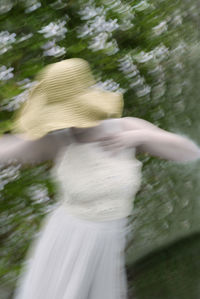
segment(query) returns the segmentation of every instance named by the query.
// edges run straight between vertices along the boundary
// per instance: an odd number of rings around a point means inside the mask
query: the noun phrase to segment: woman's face
[[[71,129],[73,134],[76,135],[83,135],[81,134],[86,135],[84,134],[88,135],[86,134],[92,131],[90,130],[93,128],[89,127],[91,128],[86,127],[84,128],[74,127],[69,128]]]
[[[86,127],[82,128],[78,127],[70,127],[70,130],[71,128],[73,134],[76,135],[81,135],[81,134],[85,135],[89,134],[91,135],[99,132],[99,128],[101,128],[104,121],[101,121],[98,125],[90,127]]]
[[[95,129],[96,129],[100,127],[102,122],[100,122],[97,126],[87,127],[82,128],[78,127],[71,127],[71,130],[76,134],[86,133],[87,132],[91,132]]]

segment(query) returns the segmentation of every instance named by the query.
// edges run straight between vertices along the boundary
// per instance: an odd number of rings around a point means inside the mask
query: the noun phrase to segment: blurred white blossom
[[[132,21],[135,17],[134,10],[132,6],[119,0],[104,0],[104,2],[107,6],[107,9],[118,14],[119,14],[119,28],[122,30],[127,30],[133,27]]]
[[[124,93],[126,90],[122,88],[119,87],[121,86],[112,79],[108,79],[105,81],[98,81],[97,84],[96,83],[94,87],[95,87],[105,90],[109,91],[116,92]]]
[[[106,20],[104,16],[97,16],[91,21],[85,22],[87,23],[83,26],[79,27],[78,32],[78,36],[79,38],[83,37],[94,36],[94,37],[99,33],[103,33],[112,32],[118,28],[119,28],[119,26],[117,22],[117,19],[111,19],[107,21]]]
[[[37,84],[37,81],[32,81],[28,78],[26,78],[21,81],[19,81],[18,80],[17,85],[20,86],[20,89],[25,89],[25,90],[16,96],[13,97],[9,99],[5,99],[2,101],[0,106],[1,110],[10,111],[14,111],[18,109],[21,105],[23,103],[27,100],[30,88],[31,88]]]
[[[155,48],[151,51],[151,53],[154,57],[156,60],[161,61],[167,58],[170,53],[169,54],[169,50],[165,45],[161,44],[161,45]]]
[[[56,43],[55,39],[53,40],[48,41],[43,45],[40,47],[45,50],[46,50],[51,48],[55,46],[55,41]]]
[[[137,11],[142,11],[150,7],[150,3],[149,5],[148,1],[144,0],[145,1],[140,1],[139,3],[132,7]]]
[[[9,183],[10,182],[14,181],[16,179],[20,176],[20,169],[21,165],[14,166],[12,165],[5,168],[4,164],[0,165],[0,190],[3,190],[5,185]]]
[[[105,14],[106,10],[101,7],[95,7],[94,5],[90,6],[88,5],[83,9],[78,12],[81,16],[81,19],[86,20],[86,23],[82,26],[78,26],[77,33],[79,38],[86,38],[90,37],[89,44],[88,48],[94,50],[92,51],[104,50],[107,55],[112,55],[118,52],[119,50],[117,42],[112,36],[112,32],[119,28],[118,19],[110,19],[112,18],[107,19]]]
[[[120,7],[122,4],[121,0],[106,0],[104,1],[106,5],[108,5],[110,9],[114,10],[116,8]]]
[[[41,48],[45,50],[44,51],[43,55],[46,56],[53,56],[58,57],[65,54],[66,53],[66,49],[63,47],[59,47],[61,46],[56,45],[56,40],[54,39],[52,40],[50,40],[43,45],[42,46]]]
[[[165,83],[163,82],[153,87],[152,92],[152,96],[154,100],[155,98],[155,100],[160,98],[165,94],[166,88]]]
[[[32,81],[28,78],[26,78],[22,80],[17,82],[17,85],[19,85],[21,89],[26,89],[31,88],[38,83],[36,82],[38,81]]]
[[[151,91],[151,87],[148,85],[143,85],[142,88],[138,89],[136,92],[136,93],[138,97],[142,97],[150,93]]]
[[[131,21],[132,20],[128,19],[124,18],[123,20],[124,21],[119,24],[120,29],[124,31],[128,30],[134,26]]]
[[[96,16],[91,25],[91,28],[93,32],[95,31],[96,33],[103,32],[112,32],[119,28],[118,21],[117,19],[110,19],[106,21],[105,16]]]
[[[2,14],[6,13],[11,10],[13,6],[13,2],[10,0],[1,0],[0,7],[0,14]]]
[[[58,57],[63,55],[67,52],[66,51],[64,47],[57,46],[59,45],[54,45],[54,46],[44,51],[44,56],[51,56]]]
[[[22,42],[32,37],[34,35],[31,33],[29,34],[24,35],[16,41],[19,42],[17,43]]]
[[[172,20],[173,25],[177,26],[182,24],[183,20],[182,21],[182,16],[180,15],[175,15],[175,16]]]
[[[57,10],[62,9],[67,6],[67,4],[65,0],[58,0],[50,4],[50,5],[52,8]]]
[[[149,52],[147,52],[141,51],[141,52],[135,55],[134,54],[134,58],[137,62],[141,63],[143,63],[147,62],[153,58],[153,53]]]
[[[81,10],[79,12],[80,16],[81,14],[81,19],[84,20],[88,20],[98,15],[101,15],[102,16],[105,12],[103,7],[87,6],[85,7]]]
[[[7,67],[3,65],[3,66],[0,67],[0,81],[3,81],[8,80],[14,77],[14,75],[12,71],[15,69],[13,67],[7,68]]]
[[[37,203],[47,202],[50,199],[48,195],[48,191],[46,187],[45,186],[40,184],[38,184],[30,186],[27,190],[27,192],[31,199],[32,199]]]
[[[10,49],[13,47],[11,46],[16,40],[16,34],[14,33],[10,33],[7,31],[1,31],[0,34],[0,55],[6,52]]]
[[[35,3],[26,8],[25,13],[30,13],[34,11],[40,7],[41,7],[41,3],[39,2],[35,2]]]
[[[128,55],[126,55],[118,60],[119,62],[119,67],[118,65],[119,70],[121,70],[124,74],[126,78],[131,78],[136,76],[139,72],[136,65],[134,65],[132,60],[131,56],[127,54]]]
[[[146,95],[150,93],[151,91],[151,87],[146,83],[145,78],[141,76],[139,71],[137,67],[133,62],[133,60],[132,56],[127,54],[125,56],[118,60],[119,64],[118,67],[129,81],[129,87],[135,90],[136,93],[138,97],[141,97]],[[138,54],[139,55],[141,55],[137,57],[141,59],[140,60],[138,59],[140,62],[144,62],[144,57],[146,58],[145,60],[147,61],[152,58],[151,55],[148,55],[148,60],[147,57],[143,52],[142,55]],[[134,56],[133,56],[134,58],[136,57]]]
[[[39,33],[43,34],[45,38],[54,37],[60,39],[66,38],[65,37],[67,31],[68,31],[66,27],[65,28],[66,22],[67,21],[60,21],[56,22],[52,22],[50,23],[46,26],[42,27],[42,29],[38,31]]]
[[[110,35],[109,34],[105,32],[105,33],[102,32],[93,38],[89,44],[89,48],[95,51],[102,50],[107,50],[107,54],[110,55],[114,54],[119,51],[119,49],[116,40],[112,39],[113,40],[109,40]]]
[[[174,54],[174,56],[179,56],[185,53],[187,49],[187,46],[185,42],[184,41],[180,41],[176,47],[171,51],[171,54]],[[199,46],[198,48],[198,54],[199,52]],[[193,46],[195,46],[194,44]]]
[[[157,34],[157,36],[162,34],[163,33],[167,31],[168,27],[166,21],[162,21],[161,23],[154,27],[153,26],[153,31],[156,36]]]
[[[132,88],[136,86],[143,85],[145,81],[144,77],[138,76],[135,78],[136,79],[132,81],[130,85],[131,89]]]
[[[24,91],[18,95],[10,99],[6,99],[2,101],[1,106],[1,110],[13,111],[19,108],[22,103],[25,102],[28,96],[28,90],[26,90]]]

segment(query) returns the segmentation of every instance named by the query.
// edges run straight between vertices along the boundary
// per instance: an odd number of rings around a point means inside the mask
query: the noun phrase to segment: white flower
[[[131,22],[131,20],[129,19],[124,19],[123,22],[122,21],[119,25],[120,29],[124,31],[128,30],[134,26]]]
[[[113,32],[114,31],[119,28],[118,20],[116,19],[110,19],[106,21],[105,16],[96,16],[95,18],[89,21],[85,24],[82,26],[78,28],[78,37],[81,38],[86,36],[92,36],[95,38],[96,35],[100,33],[104,34]]]
[[[33,11],[34,11],[40,7],[41,7],[41,3],[39,2],[37,2],[27,8],[25,11],[25,13],[29,13]]]
[[[120,70],[124,73],[127,78],[132,78],[136,76],[139,72],[136,65],[134,65],[132,59],[130,55],[125,55],[124,57],[118,60],[119,62],[119,70]]]
[[[124,93],[126,90],[119,87],[121,86],[112,79],[108,79],[105,81],[98,81],[95,85],[94,87],[100,88],[101,89],[110,91],[115,92],[117,92]]]
[[[119,51],[119,49],[116,40],[113,39],[109,41],[108,40],[110,36],[109,34],[105,32],[101,32],[101,33],[94,37],[90,43],[88,47],[94,51],[102,50],[106,50],[106,52],[108,55],[112,55]]]
[[[53,56],[58,57],[65,54],[66,52],[65,48],[63,47],[57,46],[55,46],[45,51],[44,52],[44,56]]]
[[[42,29],[38,31],[39,33],[44,34],[45,39],[46,38],[53,37],[60,37],[58,38],[63,39],[65,36],[67,31],[68,31],[66,27],[65,28],[66,21],[59,21],[56,23],[57,22],[52,22],[48,24],[49,25],[43,27]]]
[[[90,24],[85,23],[87,24],[85,24],[77,29],[77,34],[78,38],[83,38],[85,37],[92,36],[93,32],[92,33],[92,28],[88,25]]]
[[[182,21],[182,16],[181,15],[177,15],[172,19],[172,23],[176,26],[181,25],[183,20]]]
[[[153,58],[153,56],[151,52],[147,53],[143,51],[142,50],[139,54],[135,55],[134,54],[134,58],[137,62],[142,63],[143,63],[147,62]]]
[[[104,16],[97,16],[93,21],[91,25],[91,27],[92,31],[97,33],[102,32],[112,32],[118,28],[119,28],[119,25],[117,23],[117,19],[109,19],[107,22]]]
[[[165,94],[166,88],[165,84],[163,82],[159,84],[155,86],[154,85],[152,92],[153,90],[153,99],[157,99],[161,97]]]
[[[3,1],[1,0],[0,9],[0,14],[6,13],[12,9],[14,2],[13,4],[11,0],[5,0]]]
[[[20,43],[18,42],[22,42],[32,37],[34,35],[31,33],[26,35],[25,35],[20,38],[17,42]]]
[[[101,33],[95,36],[91,42],[89,46],[89,48],[94,50],[95,51],[101,50],[106,48],[106,43],[109,37],[109,35],[105,32],[106,33]]]
[[[146,95],[150,93],[151,89],[152,88],[148,85],[144,85],[143,87],[138,90],[137,91],[136,93],[138,97],[141,97]]]
[[[5,168],[4,167],[2,171],[0,167],[0,190],[3,190],[5,185],[9,183],[10,182],[14,181],[16,179],[20,176],[20,170],[19,172],[20,166],[21,165],[13,166],[15,165],[10,165],[12,166],[9,166]],[[14,162],[14,159],[13,160]]]
[[[1,109],[7,111],[13,111],[19,108],[23,102],[25,102],[28,96],[28,90],[26,90],[24,91],[18,95],[10,99],[5,99],[1,105]]]
[[[79,13],[82,17],[80,18],[83,20],[88,20],[98,15],[100,15],[104,14],[104,9],[101,7],[97,7],[97,9],[94,5],[93,7],[91,6],[86,6],[85,8],[79,11]]]
[[[132,81],[132,84],[131,82],[130,86],[132,89],[133,87],[143,85],[145,81],[143,77],[138,76],[136,79],[137,80]]]
[[[45,43],[45,44],[40,47],[45,50],[46,50],[51,48],[55,46],[55,40],[51,40],[53,41],[49,41]]]
[[[10,33],[7,31],[1,31],[0,34],[0,55],[6,52],[13,47],[10,45],[13,44],[16,40],[16,34],[14,33]]]
[[[132,7],[137,11],[142,11],[150,7],[150,5],[147,1],[143,0],[145,1],[140,1],[139,3]]]
[[[57,10],[62,9],[68,5],[68,3],[66,3],[66,0],[58,0],[50,4],[51,7]]]
[[[122,5],[122,4],[121,0],[106,0],[105,3],[106,1],[106,5],[108,5],[110,9],[111,8],[112,10],[116,10],[114,9],[117,8]]]
[[[175,48],[171,51],[174,55],[178,55],[179,56],[185,53],[187,49],[188,46],[187,45],[184,41],[183,41],[179,42],[179,43],[176,48]]]
[[[1,68],[0,66],[0,80],[4,81],[7,80],[8,80],[14,77],[14,74],[11,72],[15,69],[13,67],[7,68],[6,66],[2,66]]]
[[[154,27],[153,28],[154,34],[158,36],[159,35],[160,35],[165,32],[167,31],[168,27],[166,21],[162,21],[161,23]]]
[[[20,89],[27,89],[32,87],[37,84],[37,81],[31,81],[30,79],[26,78],[21,81],[18,81],[17,84],[18,85],[20,86]]]
[[[48,192],[47,188],[42,185],[38,184],[36,185],[30,186],[27,190],[28,195],[36,202],[39,203],[45,202],[49,200]]]
[[[169,50],[165,45],[161,45],[159,46],[155,48],[153,48],[155,49],[151,51],[152,55],[158,60],[160,61],[166,58],[169,54]]]

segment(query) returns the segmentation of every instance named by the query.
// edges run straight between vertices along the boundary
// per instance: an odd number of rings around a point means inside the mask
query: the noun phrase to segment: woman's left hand
[[[119,151],[126,148],[136,147],[142,144],[142,139],[143,137],[142,130],[128,130],[130,131],[125,131],[99,139],[99,143],[101,147],[102,146],[104,150],[110,150]]]

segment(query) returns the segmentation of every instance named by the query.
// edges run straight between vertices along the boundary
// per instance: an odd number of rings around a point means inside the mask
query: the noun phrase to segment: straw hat
[[[16,133],[24,133],[28,139],[34,139],[39,138],[51,131],[71,127],[90,127],[98,125],[103,119],[112,118],[117,118],[121,117],[123,109],[123,98],[121,94],[106,91],[93,87],[95,81],[90,70],[89,64],[85,60],[77,58],[65,60],[49,65],[42,70],[37,77],[38,83],[29,93],[28,99],[17,114],[14,123],[13,131]]]

